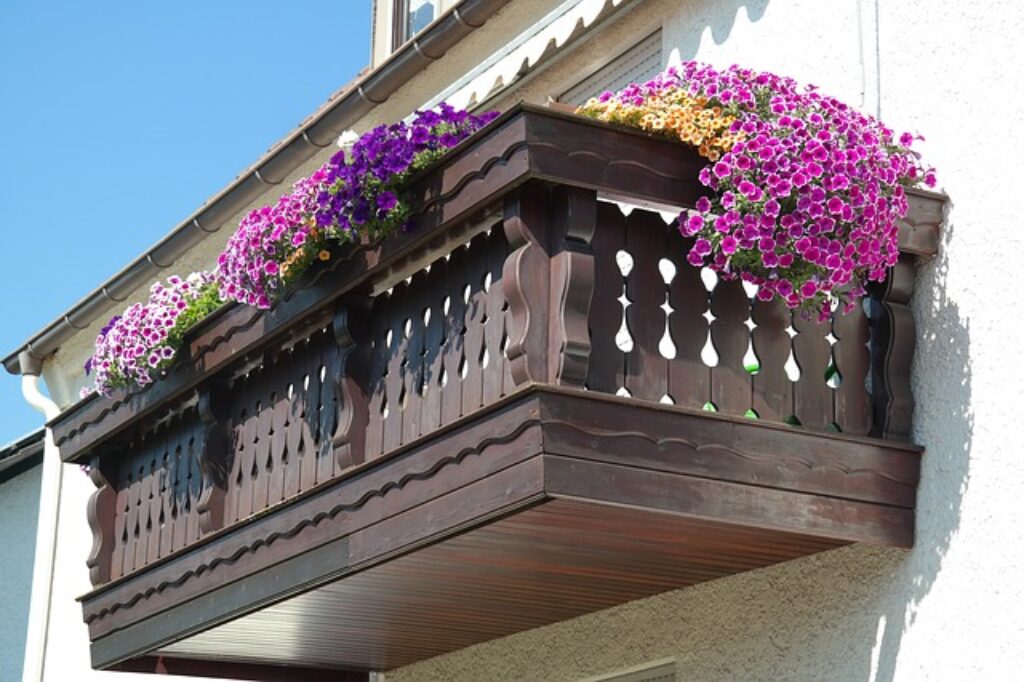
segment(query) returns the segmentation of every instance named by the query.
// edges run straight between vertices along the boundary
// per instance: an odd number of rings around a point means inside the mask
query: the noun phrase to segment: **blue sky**
[[[0,353],[7,354],[165,234],[292,128],[369,62],[370,0],[307,0],[291,3],[244,0],[160,2],[51,2],[44,0],[4,0],[0,5],[0,223],[5,253],[0,262]],[[42,419],[21,399],[19,379],[0,371],[0,445],[40,425]]]

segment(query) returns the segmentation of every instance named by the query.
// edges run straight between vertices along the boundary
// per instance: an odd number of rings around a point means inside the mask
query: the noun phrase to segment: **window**
[[[440,0],[395,0],[394,7],[393,47],[395,50],[422,30],[436,18],[439,12],[439,6]]]

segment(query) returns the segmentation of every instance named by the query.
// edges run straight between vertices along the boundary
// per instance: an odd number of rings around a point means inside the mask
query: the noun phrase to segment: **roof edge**
[[[13,469],[20,464],[37,457],[41,458],[44,448],[44,441],[45,429],[40,428],[0,448],[0,481],[5,478],[5,472]]]
[[[124,301],[132,291],[175,263],[176,259],[210,233],[219,231],[224,222],[263,193],[267,188],[282,183],[290,173],[333,142],[345,129],[384,102],[397,90],[462,39],[480,27],[507,4],[507,0],[463,0],[440,16],[413,39],[407,42],[377,67],[359,77],[338,96],[301,123],[299,127],[266,152],[263,156],[154,245],[6,356],[2,362],[8,372],[15,375],[23,373],[19,356],[23,352],[38,360],[48,357],[67,339],[88,327],[109,304]]]

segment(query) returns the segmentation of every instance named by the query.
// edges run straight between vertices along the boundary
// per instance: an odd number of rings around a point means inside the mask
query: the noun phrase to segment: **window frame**
[[[410,0],[393,0],[391,4],[392,15],[391,20],[391,53],[395,52],[403,45],[418,34],[409,33],[408,29],[410,5]],[[439,0],[431,0],[435,13],[428,25],[437,19],[443,11],[443,2]]]

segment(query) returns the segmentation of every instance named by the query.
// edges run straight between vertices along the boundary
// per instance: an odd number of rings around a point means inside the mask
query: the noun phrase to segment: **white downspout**
[[[49,623],[60,497],[63,469],[58,450],[54,442],[51,429],[45,428],[44,449],[31,596],[23,669],[23,682],[42,682],[45,656]],[[47,422],[60,413],[58,405],[40,391],[40,381],[41,361],[24,351],[19,359],[22,372],[22,394],[29,405],[42,414]]]

